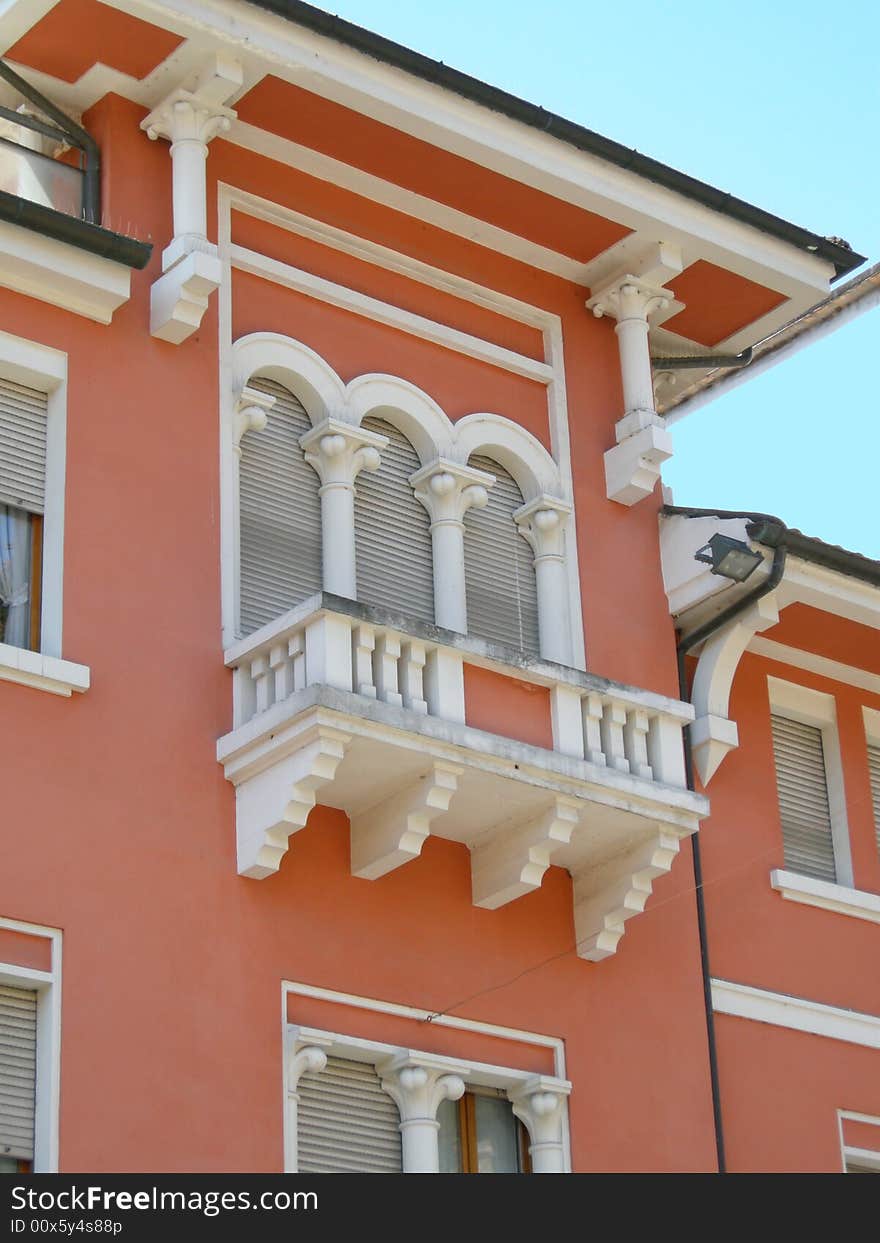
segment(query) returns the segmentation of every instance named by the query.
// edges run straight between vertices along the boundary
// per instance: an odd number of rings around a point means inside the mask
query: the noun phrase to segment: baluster
[[[583,725],[585,741],[585,756],[591,763],[602,766],[606,766],[606,759],[603,747],[601,727],[604,707],[602,699],[600,695],[593,693],[586,696],[583,701]]]
[[[375,630],[373,626],[365,624],[360,624],[353,629],[353,637],[354,686],[356,693],[375,699],[377,694],[373,679],[373,655],[376,643]]]
[[[630,766],[625,754],[624,732],[627,716],[625,708],[619,703],[609,702],[604,705],[601,726],[602,745],[608,766],[627,773]]]
[[[241,665],[235,668],[233,676],[233,720],[236,728],[248,722],[255,715],[256,709],[255,689],[248,668]]]
[[[625,752],[629,761],[630,771],[635,775],[648,780],[653,780],[653,771],[648,762],[647,737],[649,726],[648,714],[644,710],[636,709],[628,711],[624,733]]]
[[[376,637],[376,645],[373,662],[374,680],[378,696],[384,702],[397,706],[402,706],[402,697],[399,691],[398,672],[398,663],[401,652],[400,638],[392,632],[382,631]]]
[[[400,667],[401,688],[404,706],[418,713],[427,714],[428,706],[424,697],[423,682],[423,672],[426,661],[426,649],[424,643],[412,640],[403,645]]]
[[[305,635],[303,631],[298,631],[289,639],[288,650],[293,692],[301,691],[306,685],[306,658]]]
[[[273,701],[277,703],[282,702],[293,692],[293,667],[288,655],[288,644],[280,643],[272,646],[269,651],[268,662],[274,676]]]
[[[250,673],[255,689],[255,710],[258,715],[273,704],[274,677],[270,677],[269,661],[266,655],[259,655],[250,662]]]

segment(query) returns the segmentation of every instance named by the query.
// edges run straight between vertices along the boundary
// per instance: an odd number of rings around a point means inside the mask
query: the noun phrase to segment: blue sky
[[[563,0],[448,0],[403,4],[398,0],[333,0],[327,10],[568,117],[818,233],[842,236],[873,263],[880,259],[880,6],[873,0],[778,0],[741,0],[734,6],[684,0],[637,0],[601,5]],[[880,308],[875,310],[673,426],[675,455],[663,473],[679,504],[772,512],[811,535],[880,558],[877,494],[880,490]]]

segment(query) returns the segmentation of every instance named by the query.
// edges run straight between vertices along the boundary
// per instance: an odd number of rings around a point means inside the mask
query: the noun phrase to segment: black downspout
[[[711,979],[699,833],[692,835],[693,865],[709,1061],[718,1172],[727,1173],[714,1017],[711,990]],[[679,639],[677,645],[677,660],[680,698],[689,703],[689,689],[685,661],[688,651],[705,640],[778,586],[784,572],[786,556],[785,534],[776,545],[770,573],[756,588],[748,593],[723,612],[688,635]],[[695,787],[689,725],[685,730],[685,766],[687,786],[690,791]]]

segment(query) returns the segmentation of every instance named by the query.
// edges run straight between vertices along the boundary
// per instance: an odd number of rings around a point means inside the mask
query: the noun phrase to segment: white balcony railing
[[[536,887],[550,862],[569,868],[575,879],[575,917],[580,953],[597,959],[614,950],[627,918],[645,905],[653,878],[670,867],[681,838],[694,831],[707,805],[686,788],[682,730],[693,715],[690,705],[327,595],[318,595],[229,648],[224,659],[233,672],[233,731],[218,743],[218,755],[236,789],[239,871],[258,878],[277,870],[292,834],[302,827],[316,800],[348,811],[352,824],[352,870],[371,880],[417,856],[428,832],[463,842],[471,849],[474,901],[494,908]],[[549,691],[553,748],[542,748],[468,726],[464,666],[473,664]]]

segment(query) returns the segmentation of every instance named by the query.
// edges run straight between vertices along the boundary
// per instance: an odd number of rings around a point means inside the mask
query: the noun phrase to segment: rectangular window
[[[324,1070],[306,1072],[298,1084],[298,1127],[299,1173],[363,1172],[376,1173],[400,1173],[402,1169],[400,1119],[396,1103],[383,1091],[378,1074],[373,1065],[330,1055]]]
[[[530,1173],[527,1135],[504,1092],[481,1091],[467,1091],[458,1102],[443,1100],[438,1111],[440,1160],[440,1173]]]
[[[880,851],[880,744],[868,744],[868,760],[875,829],[878,851]]]
[[[0,377],[0,641],[13,647],[39,650],[41,643],[41,589],[43,558],[43,516],[45,508],[48,394],[7,378]]]
[[[792,871],[833,883],[837,881],[822,729],[773,713],[772,718],[772,732],[779,804],[783,835],[785,867]]]

